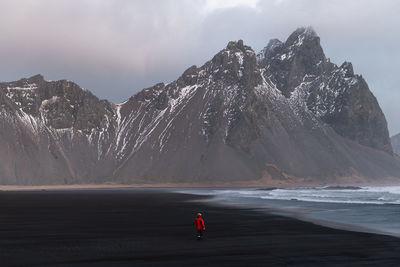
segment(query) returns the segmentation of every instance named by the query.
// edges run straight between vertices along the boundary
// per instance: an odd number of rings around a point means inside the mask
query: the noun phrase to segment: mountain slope
[[[123,103],[116,105],[98,98],[70,81],[46,81],[40,75],[10,83],[0,83],[0,140],[7,146],[0,147],[0,182],[4,184],[47,184],[119,182],[209,182],[258,181],[265,184],[327,184],[347,176],[347,183],[376,180],[383,177],[400,177],[400,161],[393,156],[384,116],[362,77],[354,74],[350,62],[338,67],[326,59],[315,33],[311,28],[299,28],[284,43],[274,39],[258,55],[241,41],[230,43],[201,67],[191,66],[176,80],[168,84],[161,83],[141,91]]]

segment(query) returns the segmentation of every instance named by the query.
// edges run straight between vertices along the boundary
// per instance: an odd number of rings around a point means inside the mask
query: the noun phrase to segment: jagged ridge
[[[307,103],[307,108],[329,125],[339,134],[364,145],[391,153],[392,151],[385,117],[376,99],[370,91],[366,82],[360,75],[355,75],[351,63],[345,62],[339,67],[326,58],[320,45],[320,39],[311,27],[297,29],[284,43],[277,40],[271,40],[268,46],[258,54],[258,61],[263,70],[266,77],[271,80],[286,97],[297,103]]]
[[[300,183],[302,177],[314,182],[326,183],[337,177],[357,175],[373,178],[399,175],[400,164],[396,158],[392,157],[385,119],[376,101],[362,77],[354,74],[350,62],[338,67],[326,58],[319,44],[319,38],[311,28],[299,28],[284,43],[273,39],[258,55],[241,41],[232,42],[201,67],[191,66],[175,81],[169,84],[161,83],[143,90],[121,104],[115,105],[97,97],[69,81],[47,82],[40,75],[14,82],[0,84],[1,123],[0,138],[7,146],[0,148],[2,183],[15,184],[82,183],[114,181],[125,182],[239,181],[263,179],[265,183]]]

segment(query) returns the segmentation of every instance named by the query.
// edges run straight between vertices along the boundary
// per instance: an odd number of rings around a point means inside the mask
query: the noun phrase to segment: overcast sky
[[[168,82],[174,80],[190,65],[201,65],[226,46],[228,41],[242,39],[257,52],[266,45],[269,39],[278,38],[283,41],[298,27],[311,25],[319,35],[326,55],[333,63],[340,64],[346,60],[352,62],[356,73],[363,75],[379,102],[386,116],[391,134],[400,133],[400,89],[400,75],[399,71],[400,53],[399,45],[400,37],[400,0],[272,0],[268,1],[246,0],[210,0],[176,1],[162,0],[157,1],[99,0],[0,0],[0,81],[10,81],[40,73],[48,80],[65,79],[72,80],[91,91],[99,97],[108,99],[115,103],[122,102],[141,89],[159,82]]]

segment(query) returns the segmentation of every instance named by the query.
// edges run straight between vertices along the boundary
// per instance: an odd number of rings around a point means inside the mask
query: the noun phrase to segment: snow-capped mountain
[[[325,56],[318,37],[312,28],[300,28],[290,35],[287,41],[283,43],[276,40],[271,40],[267,47],[258,54],[258,61],[263,70],[264,76],[272,81],[283,94],[293,102],[301,105],[305,103],[308,110],[330,126],[339,134],[361,144],[392,153],[386,120],[376,99],[370,91],[367,84],[361,75],[354,75],[352,64],[345,61],[340,67],[332,63]]]
[[[191,66],[175,81],[168,84],[161,83],[137,93],[125,102],[117,105],[98,98],[70,81],[46,81],[39,75],[14,82],[0,84],[0,141],[4,144],[0,148],[0,182],[10,184],[40,184],[120,182],[185,182],[244,181],[257,180],[266,184],[318,182],[322,184],[341,177],[365,177],[369,179],[400,176],[400,161],[393,156],[384,116],[377,102],[362,77],[354,74],[350,62],[338,67],[325,58],[318,37],[311,28],[299,28],[284,42],[274,39],[258,55],[241,41],[232,42],[201,67]]]

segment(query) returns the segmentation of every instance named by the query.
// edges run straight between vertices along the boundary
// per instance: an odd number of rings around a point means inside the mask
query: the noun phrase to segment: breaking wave
[[[400,186],[365,187],[343,186],[330,186],[328,187],[293,188],[265,188],[243,189],[231,190],[233,189],[224,189],[210,190],[206,192],[203,190],[192,190],[192,193],[196,193],[210,195],[236,197],[245,197],[276,200],[286,200],[312,202],[339,203],[368,204],[400,204]]]
[[[310,221],[329,226],[333,223],[338,228],[348,229],[343,225],[354,227],[362,231],[383,233],[396,236],[400,236],[400,191],[400,186],[344,187],[337,186],[333,187],[288,188],[253,188],[231,189],[193,189],[185,190],[186,193],[205,195],[213,195],[212,201],[219,204],[237,205],[263,209],[264,207],[267,211],[278,210],[280,214],[296,217],[306,221]]]

